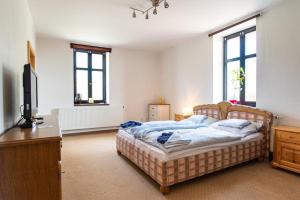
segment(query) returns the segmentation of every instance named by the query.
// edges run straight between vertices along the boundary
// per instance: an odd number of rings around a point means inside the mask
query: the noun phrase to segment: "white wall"
[[[147,105],[156,100],[159,94],[159,78],[157,72],[159,67],[158,62],[158,55],[152,52],[115,48],[113,48],[110,57],[110,107],[121,106],[125,106],[124,120],[134,119],[143,121],[147,120]],[[68,108],[73,107],[73,55],[69,41],[44,37],[37,37],[38,61],[39,91],[39,114],[49,114],[53,109],[62,108]],[[105,113],[98,113],[102,115]]]
[[[110,94],[111,105],[125,105],[125,119],[145,120],[147,113],[147,104],[156,100],[157,96],[161,95],[165,97],[167,103],[171,103],[172,113],[181,113],[184,107],[213,102],[213,42],[205,33],[196,37],[188,40],[172,48],[166,49],[158,56],[154,53],[141,51],[114,48],[111,57]],[[300,18],[298,10],[300,2],[296,0],[289,0],[282,3],[265,12],[257,21],[258,43],[257,106],[271,111],[282,116],[281,124],[300,125],[300,95],[297,89],[300,84],[299,78],[300,70],[300,54],[299,50],[300,42],[300,27],[295,24]],[[40,100],[40,110],[42,115],[48,113],[53,109],[63,107],[72,107],[73,99],[72,52],[67,41],[45,38],[38,38],[38,64]]]
[[[39,114],[43,115],[51,113],[52,109],[59,108],[69,107],[73,105],[73,58],[72,60],[73,53],[68,42],[64,40],[46,39],[37,37],[37,53],[38,61],[37,65],[38,85],[39,110]]]
[[[26,0],[1,0],[0,3],[0,79],[1,77],[0,86],[0,133],[14,124],[18,118],[20,118],[19,108],[23,103],[22,77],[23,67],[27,62],[27,40],[30,40],[34,48],[35,46],[35,37],[32,19],[28,5]]]
[[[258,80],[257,97],[257,106],[271,111],[277,113],[281,116],[280,123],[300,126],[300,93],[299,91],[300,83],[300,28],[299,24],[300,18],[300,11],[299,13],[300,4],[300,0],[289,0],[269,10],[261,17],[257,20],[258,40],[258,67],[257,76]]]
[[[177,46],[166,50],[161,53],[160,61],[161,69],[161,91],[167,102],[171,104],[172,118],[174,113],[182,113],[183,108],[205,103],[211,103],[213,100],[213,73],[212,40],[205,33],[196,38],[192,38]]]
[[[159,95],[160,89],[160,80],[158,74],[159,67],[158,54],[153,52],[134,50],[113,48],[113,52],[111,53],[110,66],[110,100],[111,104],[120,104],[125,105],[125,119],[132,119],[144,121],[148,119],[148,104],[157,101]]]
[[[299,91],[300,81],[300,27],[297,23],[300,19],[300,1],[296,0],[284,1],[264,12],[262,16],[257,20],[258,47],[257,58],[258,56],[257,83],[257,107],[265,109],[281,116],[279,123],[297,126],[300,126],[300,95]],[[161,69],[162,93],[170,104],[172,104],[173,112],[182,112],[182,108],[186,106],[213,102],[213,78],[217,79],[217,76],[213,77],[213,44],[206,34],[185,42],[170,49],[163,51],[161,55]],[[216,100],[221,97],[214,94]],[[218,85],[215,80],[215,86]]]

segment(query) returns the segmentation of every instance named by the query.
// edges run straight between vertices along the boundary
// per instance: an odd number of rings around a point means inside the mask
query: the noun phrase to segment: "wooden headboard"
[[[199,115],[204,115],[212,117],[218,119],[222,120],[225,119],[246,119],[255,122],[261,122],[263,125],[261,131],[264,135],[264,144],[265,144],[263,148],[266,150],[266,155],[267,157],[269,153],[270,143],[271,128],[273,121],[273,115],[272,113],[265,110],[260,109],[252,107],[241,105],[232,105],[231,103],[227,102],[220,102],[222,103],[214,104],[207,104],[195,106],[193,109],[194,114]]]
[[[202,104],[204,105],[199,105],[194,107],[193,110],[194,114],[197,115],[204,115],[215,118],[216,119],[221,119],[221,115],[222,116],[220,108],[218,104]]]

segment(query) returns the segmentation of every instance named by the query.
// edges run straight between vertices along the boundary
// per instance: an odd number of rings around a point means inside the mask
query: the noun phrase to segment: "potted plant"
[[[241,92],[242,88],[241,86],[243,86],[245,78],[245,73],[243,68],[241,66],[239,69],[235,69],[231,71],[231,75],[232,77],[231,81],[233,86],[234,93],[233,94],[233,99],[229,100],[232,104],[237,104],[238,102],[237,98],[237,94]]]

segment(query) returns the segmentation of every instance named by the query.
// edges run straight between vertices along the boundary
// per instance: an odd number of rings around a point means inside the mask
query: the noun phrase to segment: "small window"
[[[224,37],[224,101],[236,101],[240,104],[248,105],[252,106],[256,106],[256,41],[256,27],[252,27],[243,31],[238,32],[234,34]]]
[[[83,104],[108,104],[107,91],[107,67],[108,51],[95,51],[87,49],[85,45],[84,48],[73,48],[72,43],[71,46],[74,50],[74,95],[74,105]]]

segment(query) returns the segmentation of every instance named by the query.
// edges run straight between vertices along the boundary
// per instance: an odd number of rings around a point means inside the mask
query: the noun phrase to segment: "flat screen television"
[[[37,75],[30,64],[26,64],[25,66],[24,64],[23,80],[23,84],[24,102],[23,117],[26,121],[24,125],[23,123],[23,127],[27,127],[29,128],[34,126],[34,116],[37,114],[38,110],[38,80]]]

